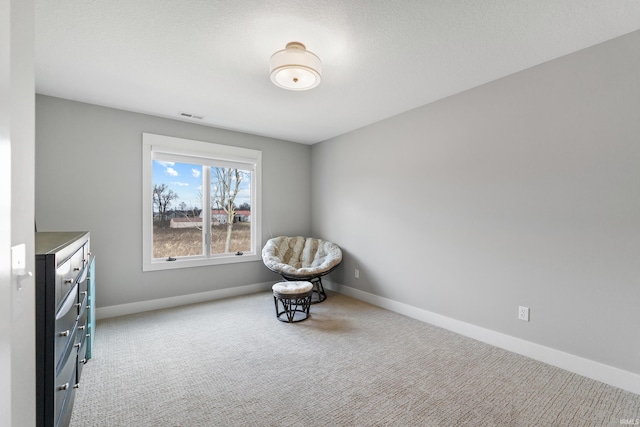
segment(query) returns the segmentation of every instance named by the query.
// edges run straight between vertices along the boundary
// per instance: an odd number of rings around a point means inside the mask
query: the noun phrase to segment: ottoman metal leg
[[[274,299],[277,318],[281,321],[290,323],[302,321],[307,319],[309,315],[311,298],[311,292],[299,295],[290,295],[274,294]],[[281,311],[278,303],[280,303],[282,309]]]

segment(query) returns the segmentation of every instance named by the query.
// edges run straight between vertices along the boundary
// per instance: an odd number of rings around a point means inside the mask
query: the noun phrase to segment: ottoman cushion
[[[292,295],[309,292],[314,288],[311,282],[305,281],[285,281],[283,282],[278,282],[272,286],[272,290],[280,294],[290,294]]]

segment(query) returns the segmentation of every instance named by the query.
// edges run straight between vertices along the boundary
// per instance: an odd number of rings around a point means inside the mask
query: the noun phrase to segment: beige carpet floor
[[[272,296],[269,292],[98,321],[93,357],[85,367],[73,413],[71,426],[482,426],[617,426],[640,419],[640,396],[535,361],[332,292],[324,303],[311,305],[311,319],[291,325],[276,321]]]

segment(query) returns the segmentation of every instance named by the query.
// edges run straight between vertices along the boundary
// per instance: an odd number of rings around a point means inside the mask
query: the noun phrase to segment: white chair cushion
[[[286,276],[300,277],[311,276],[319,276],[328,272],[342,261],[342,253],[340,248],[333,243],[315,238],[280,236],[268,240],[262,251],[262,258],[264,263],[269,269]]]
[[[305,293],[310,291],[314,288],[311,282],[305,281],[294,281],[288,282],[280,282],[273,285],[272,288],[273,291],[282,294],[294,294]]]

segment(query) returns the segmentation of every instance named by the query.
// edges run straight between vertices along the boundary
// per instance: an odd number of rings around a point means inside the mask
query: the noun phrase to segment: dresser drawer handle
[[[86,291],[84,291],[80,293],[81,296],[85,296],[89,293]]]
[[[80,363],[85,364],[87,363],[87,359],[85,358],[86,359],[82,359],[81,358]]]
[[[79,387],[79,383],[76,383],[73,387],[73,388],[78,389]]]
[[[70,330],[65,330],[67,331],[60,332],[60,336],[67,337],[65,336],[69,336],[70,332]]]
[[[76,267],[72,270],[76,271],[80,271],[80,268],[78,267]]]
[[[74,347],[78,348],[78,350],[81,346],[81,343],[77,343],[73,345],[75,346]]]
[[[78,329],[83,330],[84,330],[86,326],[84,325],[80,326],[79,325]]]
[[[69,383],[65,383],[64,385],[58,387],[58,390],[61,391],[67,390],[69,387]]]
[[[64,283],[67,284],[69,284],[73,282],[73,279],[65,279]]]

